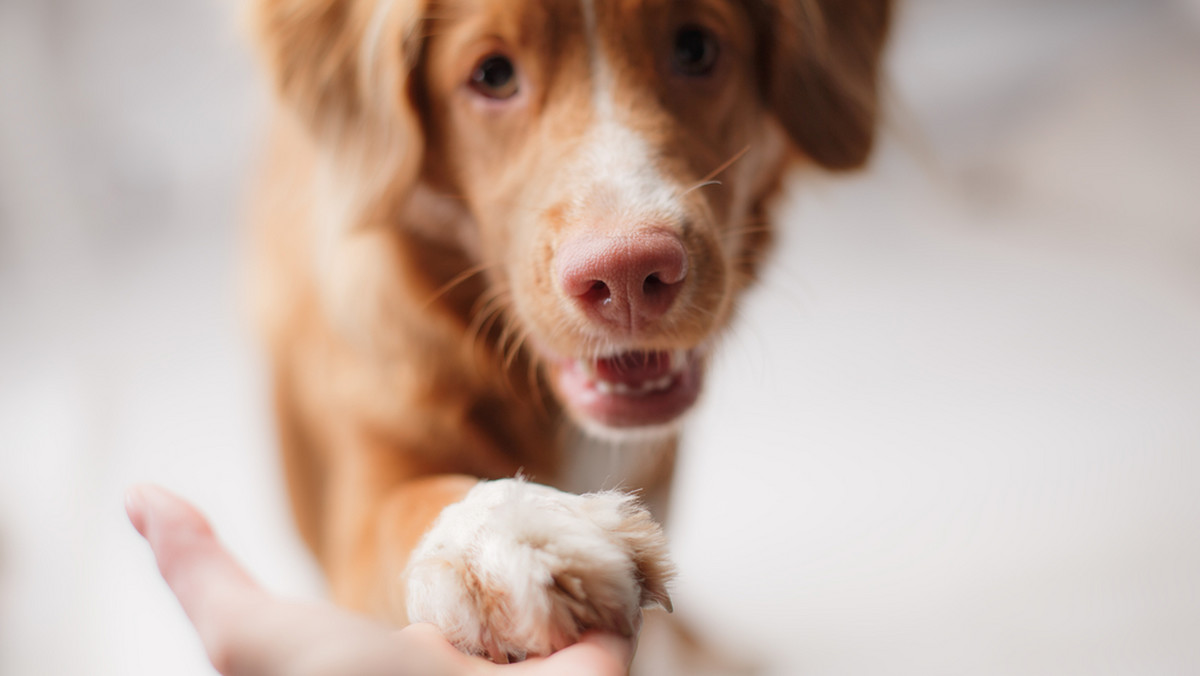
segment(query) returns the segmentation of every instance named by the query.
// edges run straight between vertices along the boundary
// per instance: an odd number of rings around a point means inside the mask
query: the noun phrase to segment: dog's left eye
[[[683,75],[697,77],[710,74],[715,66],[719,51],[717,40],[711,32],[695,26],[688,26],[680,29],[676,32],[672,57],[673,65],[676,71]]]
[[[494,54],[484,58],[475,68],[471,75],[470,82],[472,88],[477,92],[489,98],[502,100],[510,98],[518,92],[518,81],[516,67],[510,59],[502,55]]]

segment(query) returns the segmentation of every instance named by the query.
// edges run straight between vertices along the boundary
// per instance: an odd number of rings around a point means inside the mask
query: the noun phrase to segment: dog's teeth
[[[672,374],[677,374],[683,370],[687,362],[687,351],[682,349],[676,349],[671,353],[670,369]]]
[[[591,360],[577,359],[576,364],[577,369],[592,379],[596,379],[595,363]]]
[[[644,381],[635,385],[619,382],[615,383],[599,379],[594,381],[594,386],[597,392],[607,395],[612,394],[623,396],[641,396],[669,389],[675,380],[674,376],[668,375],[655,380]]]
[[[645,380],[633,383],[623,382],[612,382],[599,377],[595,362],[580,359],[576,361],[576,368],[588,376],[595,391],[603,395],[614,395],[626,397],[637,397],[644,396],[670,389],[676,381],[679,373],[683,371],[687,363],[687,352],[683,350],[676,350],[671,353],[671,366],[670,371],[659,378],[652,380]]]

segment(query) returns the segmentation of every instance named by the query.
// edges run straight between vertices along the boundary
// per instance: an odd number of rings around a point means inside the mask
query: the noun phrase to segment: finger
[[[151,486],[138,486],[128,492],[125,505],[131,522],[150,544],[162,574],[195,627],[216,670],[228,676],[295,676],[299,674],[375,676],[437,676],[466,673],[471,662],[430,625],[414,625],[400,632],[336,608],[278,600],[261,589],[218,541],[208,523],[194,507],[163,489]]]
[[[579,642],[546,658],[531,660],[510,668],[509,674],[545,675],[570,674],[574,676],[623,676],[627,674],[635,651],[635,643],[633,639],[606,632],[593,631],[584,635]]]
[[[606,632],[595,631],[584,635],[579,643],[567,649],[575,648],[576,654],[572,656],[590,663],[605,666],[605,670],[598,671],[597,674],[619,673],[623,674],[627,672],[635,654],[636,646],[636,638],[630,638]]]
[[[219,669],[229,660],[228,637],[235,635],[247,614],[245,609],[265,596],[258,586],[217,540],[209,524],[194,507],[161,488],[146,485],[134,487],[126,494],[126,510],[131,522],[151,547],[161,574],[195,627],[211,658]]]
[[[205,598],[213,592],[249,593],[258,591],[259,587],[217,540],[209,523],[194,507],[162,488],[145,485],[135,487],[127,493],[126,509],[132,523],[148,542],[154,554],[162,575],[194,622],[198,619],[207,620]]]

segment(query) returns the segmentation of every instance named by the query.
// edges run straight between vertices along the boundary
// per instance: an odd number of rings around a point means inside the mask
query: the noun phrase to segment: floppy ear
[[[279,98],[311,134],[322,161],[328,163],[326,174],[338,183],[333,188],[345,207],[357,213],[344,215],[354,222],[369,219],[409,190],[417,175],[423,150],[420,123],[412,101],[409,76],[419,56],[420,42],[417,33],[426,0],[363,1],[359,0],[253,0],[249,21]]]
[[[774,15],[766,28],[771,34],[766,76],[767,98],[794,143],[810,158],[828,169],[850,169],[864,164],[872,146],[877,118],[877,87],[879,59],[889,22],[890,0],[774,0]]]

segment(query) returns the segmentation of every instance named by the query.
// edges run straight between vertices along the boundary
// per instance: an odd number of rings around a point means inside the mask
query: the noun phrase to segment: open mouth
[[[628,428],[666,424],[676,419],[696,401],[700,390],[701,364],[696,351],[676,350],[672,351],[630,351],[594,359],[559,360],[555,378],[558,391],[569,408],[591,420],[609,427]]]

